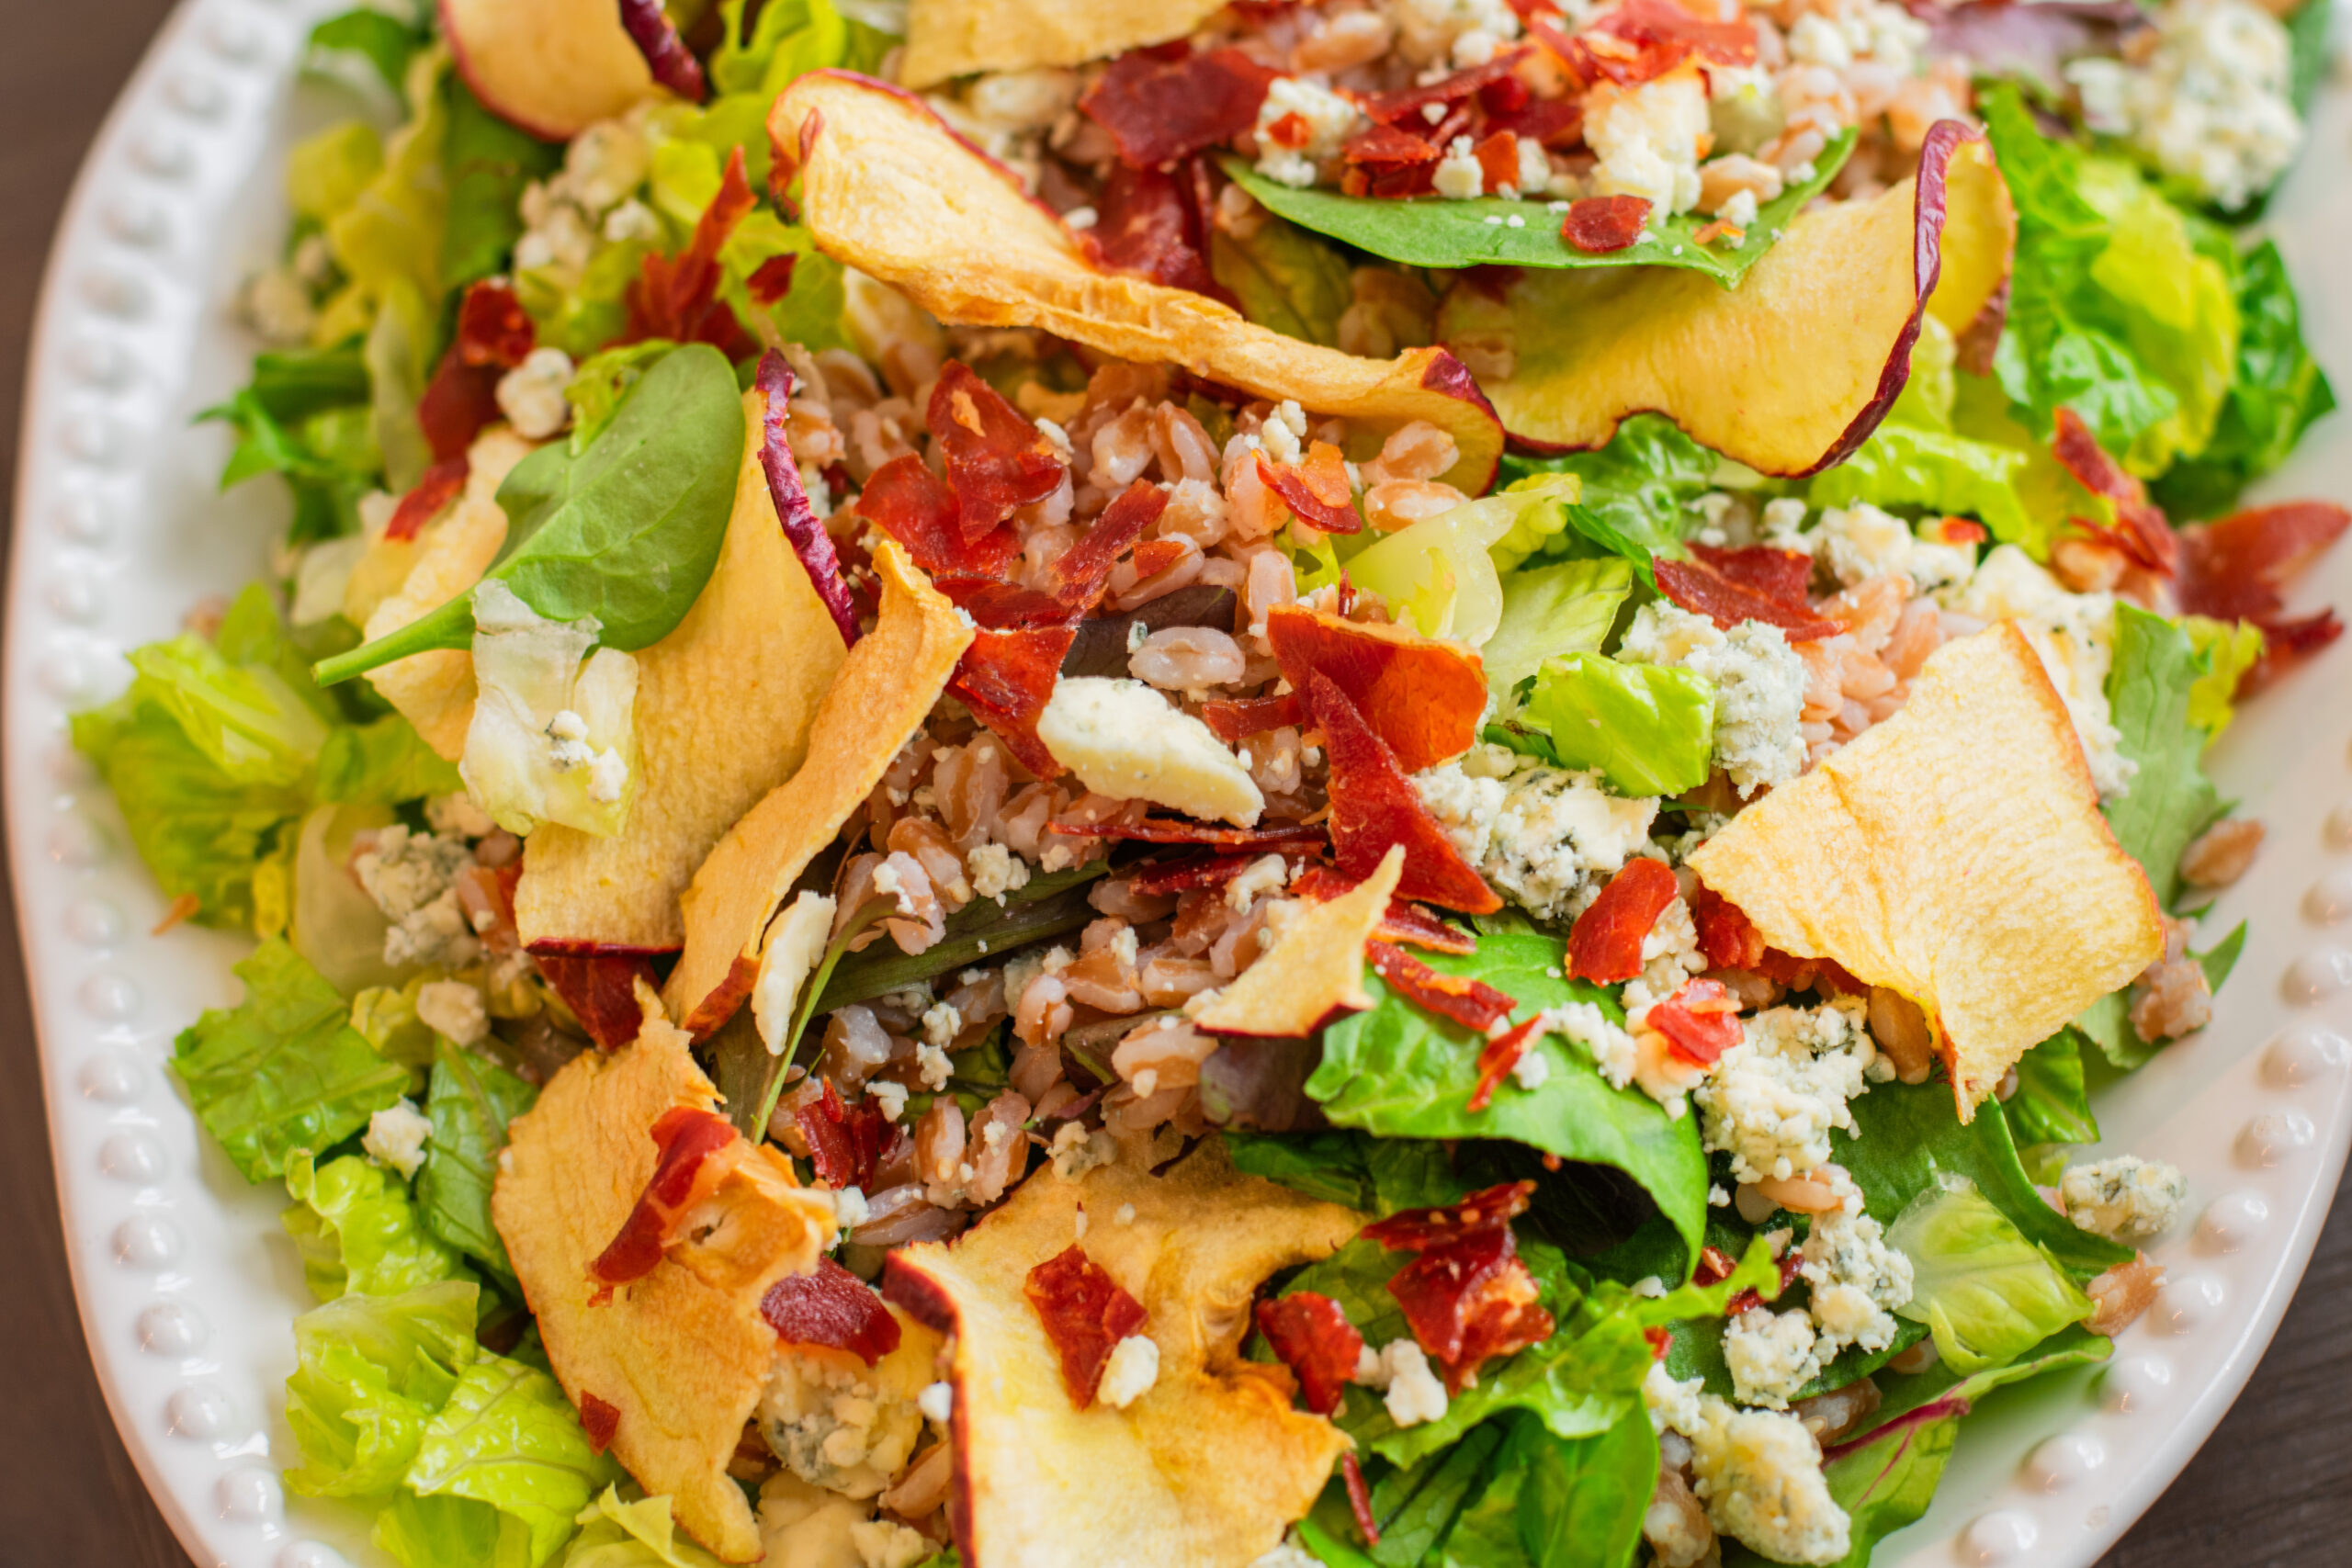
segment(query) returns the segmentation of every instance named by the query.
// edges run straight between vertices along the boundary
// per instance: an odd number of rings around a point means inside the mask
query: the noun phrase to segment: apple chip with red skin
[[[2007,622],[1947,645],[1928,659],[1901,711],[1739,814],[1689,859],[1707,888],[1736,904],[1766,944],[1800,958],[1830,959],[1866,984],[1892,987],[1922,1008],[1951,1077],[1961,1119],[1966,1122],[2016,1060],[2098,998],[2129,982],[2164,950],[2157,901],[2142,867],[2119,847],[2103,817],[2068,713],[2023,635]]]
[[[762,1304],[778,1280],[816,1269],[835,1228],[831,1203],[819,1192],[799,1186],[781,1151],[740,1141],[703,1158],[722,1174],[695,1205],[692,1228],[668,1240],[658,1258],[606,1270],[636,1277],[606,1285],[593,1272],[600,1258],[640,1226],[664,1150],[652,1131],[673,1112],[693,1125],[719,1103],[718,1091],[690,1056],[688,1037],[664,1021],[650,987],[639,991],[644,1021],[637,1041],[616,1053],[587,1052],[565,1066],[513,1127],[491,1206],[557,1377],[578,1406],[597,1412],[613,1452],[650,1494],[670,1495],[679,1522],[701,1543],[731,1562],[756,1560],[761,1545],[751,1508],[726,1470],[778,1354],[778,1337]]]
[[[1227,0],[912,0],[907,10],[907,45],[898,73],[907,86],[926,90],[951,78],[980,72],[1011,72],[1046,66],[1073,66],[1187,36],[1223,7]]]
[[[778,97],[767,121],[774,146],[798,158],[799,200],[805,221],[823,252],[891,286],[946,324],[1035,327],[1124,360],[1177,366],[1204,380],[1268,400],[1293,400],[1319,415],[1343,418],[1365,432],[1383,432],[1425,419],[1454,438],[1459,457],[1440,479],[1474,496],[1490,486],[1503,445],[1502,426],[1464,366],[1442,348],[1414,348],[1391,360],[1370,360],[1296,340],[1247,321],[1237,310],[1209,297],[1103,268],[1053,213],[1029,197],[1016,176],[951,130],[920,97],[846,71],[822,70],[800,76]]]
[[[597,121],[616,117],[639,101],[660,92],[645,54],[625,26],[618,4],[582,6],[572,0],[439,0],[438,10],[456,69],[486,108],[542,141],[565,141]]]
[[[1485,276],[1463,276],[1441,304],[1438,336],[1471,359],[1497,365],[1479,378],[1512,438],[1546,450],[1599,448],[1629,414],[1661,412],[1702,445],[1769,475],[1802,476],[1843,459],[1871,434],[1905,385],[1923,312],[1968,343],[1981,319],[1996,326],[2005,307],[2016,223],[2014,208],[1982,133],[1951,120],[1930,128],[1917,175],[1868,199],[1839,203],[1803,215],[1734,288],[1696,272],[1657,267],[1524,270],[1499,288]]]
[[[1244,1568],[1270,1551],[1318,1494],[1349,1440],[1324,1417],[1294,1408],[1290,1374],[1240,1355],[1256,1290],[1275,1270],[1328,1257],[1355,1233],[1361,1216],[1232,1169],[1220,1144],[1211,1139],[1157,1176],[1143,1147],[1072,1182],[1044,1168],[997,1211],[951,1245],[918,1244],[890,1256],[884,1293],[915,1317],[954,1337],[952,1433],[957,1482],[949,1514],[967,1568],[1082,1562],[1093,1568]],[[1146,1309],[1144,1329],[1159,1351],[1157,1381],[1127,1408],[1073,1404],[1056,1345],[1023,1287],[1032,1270],[1081,1240],[1086,1257]]]

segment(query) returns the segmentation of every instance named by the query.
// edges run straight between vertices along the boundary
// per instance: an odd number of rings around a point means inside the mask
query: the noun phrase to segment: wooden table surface
[[[0,1234],[11,1242],[11,1262],[0,1271],[0,1344],[16,1389],[0,1403],[0,1568],[187,1568],[189,1562],[148,1496],[117,1435],[89,1367],[64,1259],[13,902],[0,900],[0,1081],[17,1087],[0,1100]],[[2105,1568],[2338,1568],[2352,1554],[2352,1204],[2338,1203],[2296,1303],[2239,1403],[2182,1477],[2105,1561]],[[89,140],[169,4],[166,0],[6,0],[9,38],[0,55],[0,470],[12,508],[23,355],[51,229]]]

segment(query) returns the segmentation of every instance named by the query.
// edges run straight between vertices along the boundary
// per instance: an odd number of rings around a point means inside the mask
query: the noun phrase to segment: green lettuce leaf
[[[1554,756],[1566,767],[1600,770],[1614,791],[1634,797],[1677,795],[1704,783],[1710,773],[1716,693],[1713,682],[1696,672],[1675,666],[1623,663],[1598,653],[1575,652],[1550,659],[1541,666],[1526,706],[1526,718],[1547,730]]]
[[[1612,1166],[1639,1184],[1675,1225],[1695,1262],[1704,1230],[1708,1173],[1693,1116],[1676,1118],[1634,1089],[1611,1089],[1585,1054],[1549,1035],[1529,1047],[1546,1063],[1547,1077],[1532,1090],[1506,1080],[1487,1111],[1471,1112],[1465,1105],[1476,1084],[1479,1039],[1459,1025],[1427,1013],[1368,976],[1364,981],[1375,1005],[1325,1030],[1322,1062],[1306,1086],[1335,1124],[1388,1137],[1510,1139],[1565,1159]],[[1525,927],[1487,931],[1474,955],[1429,954],[1431,967],[1484,980],[1519,1000],[1518,1018],[1574,1000],[1596,1001],[1614,1018],[1615,1005],[1603,990],[1560,976],[1564,947],[1558,940]]]
[[[1634,576],[1630,561],[1610,557],[1523,567],[1503,576],[1501,620],[1480,650],[1489,690],[1506,707],[1520,683],[1532,678],[1547,658],[1568,653],[1598,654],[1622,606],[1631,594]]]
[[[720,1561],[677,1530],[668,1496],[640,1497],[625,1502],[620,1487],[608,1485],[577,1521],[582,1528],[563,1556],[560,1568],[721,1568]]]
[[[298,218],[323,224],[349,208],[382,166],[382,139],[367,120],[354,119],[334,124],[299,141],[288,155],[287,186],[289,205]]]
[[[1498,1455],[1510,1436],[1502,1422],[1478,1427],[1450,1448],[1405,1467],[1374,1457],[1363,1466],[1380,1540],[1371,1547],[1363,1547],[1344,1485],[1336,1473],[1298,1530],[1307,1548],[1332,1568],[1413,1568],[1430,1559],[1496,1470]]]
[[[2017,1063],[2017,1091],[2000,1104],[2019,1148],[2046,1144],[2090,1144],[2099,1140],[2098,1123],[2087,1100],[2082,1054],[2085,1039],[2079,1031],[2070,1027],[2029,1050]]]
[[[318,753],[315,796],[322,804],[368,804],[389,805],[456,793],[465,788],[456,766],[434,752],[406,718],[392,714],[363,725],[337,728],[327,736]]]
[[[378,1519],[374,1541],[404,1568],[539,1568],[573,1534],[576,1520],[600,1491],[622,1479],[616,1461],[594,1453],[562,1391],[551,1374],[516,1360],[485,1354],[462,1370],[454,1389],[426,1427],[401,1491]]]
[[[2210,736],[2189,718],[2192,693],[2199,680],[2211,673],[2214,651],[2199,656],[2184,628],[2129,604],[2118,603],[2113,659],[2107,691],[2123,756],[2138,765],[2126,793],[2102,806],[2120,845],[2143,866],[2160,902],[2169,908],[2180,892],[2179,860],[2188,844],[2222,813],[2221,797],[2200,765]]]
[[[491,1219],[489,1204],[510,1122],[536,1102],[537,1088],[476,1054],[438,1042],[426,1109],[433,1127],[416,1184],[416,1198],[425,1224],[439,1240],[510,1280],[514,1274],[503,1243]]]
[[[393,1296],[346,1295],[293,1319],[298,1368],[287,1380],[286,1416],[296,1441],[300,1461],[284,1473],[288,1489],[303,1496],[370,1496],[390,1493],[413,1463],[428,1426],[480,1352],[475,1337],[479,1289],[453,1279]]]
[[[1464,1509],[1448,1534],[1436,1561],[1448,1568],[1622,1568],[1632,1562],[1658,1468],[1658,1442],[1645,1411],[1635,1407],[1603,1432],[1570,1439],[1560,1438],[1533,1420],[1521,1418],[1509,1423],[1510,1438],[1496,1459],[1493,1476],[1474,1504]]]
[[[343,1156],[318,1167],[307,1149],[295,1151],[287,1160],[286,1183],[294,1202],[280,1217],[301,1259],[306,1280],[313,1295],[324,1303],[350,1293],[389,1297],[439,1281],[471,1278],[456,1251],[425,1228],[404,1180],[358,1156]]]
[[[1459,1201],[1472,1190],[1471,1184],[1455,1174],[1452,1152],[1445,1144],[1422,1139],[1377,1137],[1363,1133],[1333,1131],[1299,1134],[1227,1131],[1223,1134],[1227,1153],[1237,1169],[1363,1213],[1383,1216],[1406,1209],[1440,1206]]]
[[[249,1181],[280,1179],[296,1150],[322,1151],[365,1127],[373,1112],[398,1102],[409,1084],[408,1069],[379,1056],[350,1024],[345,1000],[282,940],[271,940],[234,967],[245,987],[245,999],[233,1010],[209,1010],[177,1037],[171,1071],[184,1088],[197,1115]]]
[[[1887,1229],[1888,1243],[1909,1257],[1914,1269],[1913,1298],[1896,1310],[1899,1316],[1928,1325],[1941,1357],[1956,1371],[1967,1374],[2006,1364],[2054,1333],[2090,1315],[2094,1303],[2056,1260],[2024,1236],[1996,1205],[1964,1178],[1950,1177],[1917,1196]]]
[[[256,357],[251,381],[224,402],[203,410],[195,418],[229,424],[236,438],[220,483],[223,491],[265,473],[280,475],[292,495],[294,513],[288,537],[298,543],[359,533],[358,502],[380,482],[383,461],[370,410],[372,384],[362,345],[356,339],[331,348],[291,353],[266,353]]]
[[[1713,486],[1717,460],[1662,415],[1640,414],[1625,420],[1609,443],[1599,450],[1539,458],[1506,454],[1501,477],[1511,484],[1542,474],[1572,474],[1581,480],[1581,495],[1566,514],[1570,528],[1547,546],[1547,553],[1565,555],[1612,554],[1630,560],[1645,586],[1655,586],[1649,564],[1654,555],[1682,556],[1684,538],[1698,521],[1690,505]]]
[[[430,28],[375,8],[364,6],[331,17],[313,27],[308,44],[313,53],[348,52],[365,60],[395,95],[401,90],[413,57],[431,40]]]
[[[1328,189],[1294,187],[1270,179],[1238,156],[1224,159],[1225,172],[1267,209],[1294,223],[1386,260],[1415,266],[1456,269],[1489,265],[1546,268],[1582,268],[1652,265],[1699,271],[1731,288],[1772,245],[1798,211],[1826,187],[1854,147],[1854,131],[1843,131],[1815,159],[1815,175],[1762,206],[1739,243],[1701,244],[1695,235],[1714,220],[1694,212],[1657,218],[1633,245],[1600,254],[1578,250],[1562,236],[1562,214],[1543,199],[1484,197],[1458,201],[1432,196],[1405,199],[1350,196]]]
[[[445,226],[440,242],[439,268],[446,287],[453,290],[507,269],[514,247],[525,230],[518,205],[526,186],[560,169],[564,152],[562,143],[542,141],[493,115],[481,104],[460,76],[453,72],[443,83],[448,119],[440,152],[447,198]]]
[[[1219,227],[1210,234],[1209,265],[1216,280],[1233,295],[1246,319],[1288,336],[1329,346],[1338,346],[1338,321],[1353,299],[1347,259],[1335,247],[1291,223],[1271,217],[1244,238]]]

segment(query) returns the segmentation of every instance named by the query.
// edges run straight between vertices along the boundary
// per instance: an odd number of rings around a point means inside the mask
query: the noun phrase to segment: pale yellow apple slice
[[[1348,893],[1325,902],[1303,904],[1282,929],[1274,945],[1194,1014],[1195,1024],[1212,1032],[1275,1037],[1305,1037],[1339,1013],[1367,1009],[1374,1001],[1363,985],[1365,948],[1384,919],[1404,865],[1404,849],[1393,846],[1369,878]]]
[[[1177,366],[1212,383],[1382,430],[1425,419],[1452,434],[1460,456],[1442,479],[1474,496],[1490,485],[1502,447],[1502,425],[1462,364],[1443,349],[1414,348],[1391,360],[1371,360],[1282,336],[1206,296],[1108,271],[1094,264],[1055,214],[1025,196],[1016,176],[951,130],[921,98],[849,72],[821,71],[797,78],[777,99],[768,120],[773,143],[786,156],[798,155],[801,211],[821,250],[899,290],[943,321],[953,324],[1036,327],[1124,359]]]
[[[2157,902],[2143,868],[2118,845],[2103,817],[2070,716],[2024,636],[2007,621],[1947,645],[1928,660],[1901,711],[1747,809],[1689,858],[1706,886],[1742,908],[1769,945],[1804,958],[1830,958],[1865,982],[1895,989],[1923,1009],[1951,1074],[1961,1119],[1965,1122],[2018,1058],[2102,996],[2131,981],[2164,949]]]
[[[609,0],[438,0],[440,17],[457,70],[486,108],[542,141],[565,141],[596,121],[611,118],[659,91],[642,52],[621,23],[619,6]]]
[[[908,87],[926,89],[955,77],[978,73],[1073,66],[1187,35],[1226,6],[1226,0],[913,0],[908,10],[906,48],[897,75]]]

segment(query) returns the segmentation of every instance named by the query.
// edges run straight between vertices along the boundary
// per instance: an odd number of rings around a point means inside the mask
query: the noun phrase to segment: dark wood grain
[[[127,1459],[89,1369],[62,1251],[41,1100],[31,1087],[38,1070],[13,908],[0,902],[0,1080],[13,1089],[0,1098],[0,1230],[12,1250],[0,1277],[0,1339],[9,1382],[0,1404],[0,1565],[52,1568],[191,1568]],[[2103,1568],[2334,1568],[2352,1560],[2352,1205],[2338,1204],[2299,1298],[2245,1393],[2190,1468],[2107,1559]],[[13,498],[23,357],[50,233],[87,141],[164,12],[168,0],[6,0],[7,47],[0,54],[0,469]]]

